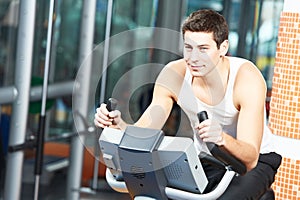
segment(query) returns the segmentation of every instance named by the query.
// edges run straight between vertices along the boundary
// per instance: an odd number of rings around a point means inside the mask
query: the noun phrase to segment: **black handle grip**
[[[212,155],[216,158],[224,163],[230,168],[234,171],[241,175],[244,175],[247,171],[246,166],[239,160],[230,154],[226,152],[220,148],[216,145],[215,144],[211,150],[210,150]]]
[[[109,112],[115,110],[117,106],[118,102],[117,100],[113,98],[109,98],[107,104],[107,109]]]
[[[205,120],[208,119],[208,115],[206,111],[202,111],[198,113],[197,112],[197,116],[200,123]]]
[[[40,121],[38,129],[39,129],[37,137],[37,146],[36,150],[35,171],[35,175],[41,175],[42,173],[43,166],[44,144],[45,125],[46,121],[46,117],[44,116],[40,116]]]

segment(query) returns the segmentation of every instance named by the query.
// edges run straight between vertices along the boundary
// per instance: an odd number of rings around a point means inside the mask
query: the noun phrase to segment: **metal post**
[[[94,31],[95,14],[96,4],[96,0],[85,0],[83,5],[83,9],[80,42],[79,64],[80,66],[76,79],[75,86],[79,88],[73,95],[73,113],[79,112],[83,117],[87,118],[88,114],[89,93],[90,89],[91,66],[93,45]],[[84,146],[81,142],[85,140],[84,135],[80,135],[76,137],[73,137],[71,142],[70,165],[68,170],[67,189],[67,196],[66,194],[68,200],[75,200],[80,198],[80,192],[83,159],[84,153]],[[78,132],[86,130],[86,127],[81,123],[77,123],[76,126]]]
[[[10,128],[9,145],[23,144],[25,140],[27,123],[29,100],[30,82],[31,78],[33,45],[36,0],[30,1],[20,1],[20,8],[19,23],[17,47],[16,61],[15,84],[16,89],[18,92],[17,96],[13,104],[11,124]],[[7,158],[6,177],[5,181],[4,198],[5,200],[20,199],[22,172],[24,153],[23,151],[14,152],[8,153]]]
[[[103,63],[102,70],[102,77],[100,93],[100,102],[104,102],[106,87],[106,80],[107,74],[108,60],[109,46],[109,42],[111,27],[113,2],[113,0],[108,0],[107,12],[105,36],[104,47]]]
[[[63,96],[67,96],[72,95],[73,88],[74,84],[74,81],[68,81],[49,84],[47,94],[48,99],[52,99]],[[9,87],[0,88],[0,105],[9,103],[13,102],[16,98],[18,93],[17,90],[14,86],[7,86]],[[42,92],[42,86],[35,86],[30,88],[30,101],[37,101],[41,100]]]
[[[36,154],[35,159],[35,185],[34,196],[34,200],[38,200],[39,189],[40,177],[42,173],[43,164],[44,142],[45,129],[46,115],[46,102],[47,98],[48,82],[49,77],[50,57],[51,53],[52,33],[53,18],[54,6],[54,0],[51,0],[50,3],[49,7],[48,24],[47,37],[46,56],[45,63],[44,76],[42,94],[42,100],[40,116],[39,121],[39,126],[37,138]]]
[[[105,33],[104,50],[103,60],[102,67],[102,76],[100,94],[100,102],[98,103],[101,103],[105,101],[106,82],[107,76],[108,59],[109,53],[109,45],[110,45],[109,41],[111,29],[112,19],[113,0],[108,0],[107,12]],[[98,151],[95,151],[94,169],[93,174],[92,189],[97,189],[98,177],[99,160],[99,156],[100,156]],[[96,148],[98,145],[98,141],[95,141],[95,150],[98,148]]]
[[[259,42],[259,33],[260,27],[262,22],[261,21],[262,9],[264,0],[256,0],[255,7],[255,9],[256,10],[258,6],[258,15],[256,20],[254,17],[254,20],[256,24],[255,26],[252,26],[252,38],[250,51],[249,55],[249,59],[253,62],[256,63],[257,59],[257,53]]]
[[[184,0],[175,1],[171,0],[165,0],[163,1],[159,1],[159,4],[157,18],[157,27],[165,28],[180,32],[180,28],[183,17],[186,9]],[[169,49],[173,49],[179,51],[180,44],[180,40],[176,38],[170,38],[170,35],[168,35],[168,31],[163,32],[159,31],[159,33],[155,33],[155,37],[154,44],[163,44]],[[152,62],[159,63],[166,63],[171,60],[179,58],[178,54],[173,55],[169,54],[170,53],[166,54],[163,52],[158,52],[154,54],[154,60],[152,60]],[[172,42],[167,42],[169,41],[174,41]],[[178,11],[179,12],[174,12],[174,11]],[[159,34],[159,36],[156,35]]]
[[[9,87],[0,88],[0,104],[3,104],[13,102],[17,96],[18,92],[16,88],[13,86],[7,86]]]
[[[236,54],[241,57],[248,58],[247,52],[245,47],[247,46],[246,41],[247,32],[249,29],[249,21],[253,21],[250,19],[251,15],[251,9],[252,11],[251,5],[251,1],[249,0],[244,0],[246,1],[242,1],[240,7],[242,15],[240,16],[239,20],[238,33],[239,37],[238,40],[238,44]]]

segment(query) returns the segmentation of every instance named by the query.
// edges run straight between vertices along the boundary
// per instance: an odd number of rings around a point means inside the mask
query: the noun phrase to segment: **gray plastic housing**
[[[129,131],[130,138],[127,136],[123,138],[125,132],[110,128],[105,128],[102,133],[99,139],[99,143],[105,165],[109,168],[114,176],[121,179],[124,172],[123,170],[127,170],[134,166],[132,169],[139,170],[136,166],[153,164],[155,169],[159,171],[158,173],[166,178],[166,184],[168,187],[180,189],[195,193],[202,193],[207,185],[208,181],[205,174],[195,149],[192,138],[164,136],[160,130],[149,130],[148,139],[140,133],[141,129],[139,128],[134,128],[134,131]],[[153,187],[152,183],[143,182],[142,185],[151,189]],[[126,160],[125,164],[127,169],[122,169],[120,162]],[[123,153],[126,157],[120,157],[120,148],[122,151],[126,150],[125,154]],[[140,173],[135,173],[136,177],[141,178],[142,174]],[[143,167],[147,172],[147,167],[143,166]],[[126,185],[130,185],[133,183],[126,183]],[[135,182],[133,179],[128,181]],[[154,173],[153,176],[158,175]]]

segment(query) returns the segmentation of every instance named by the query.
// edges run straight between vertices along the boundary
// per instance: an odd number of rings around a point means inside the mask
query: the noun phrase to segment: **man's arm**
[[[174,61],[165,66],[159,75],[155,83],[153,95],[151,103],[146,110],[135,124],[135,126],[159,129],[161,129],[168,118],[177,95],[176,95],[180,89],[182,81],[182,75],[185,71],[185,64],[183,60]],[[94,124],[99,127],[103,128],[108,126],[114,128],[125,130],[128,125],[121,117],[121,111],[116,110],[109,112],[106,108],[106,104],[101,104],[100,108],[97,108],[94,120]]]
[[[148,128],[161,129],[166,121],[171,111],[173,104],[173,100],[171,96],[170,95],[168,90],[162,86],[156,84],[154,88],[153,97],[151,104],[148,107],[139,119],[134,125],[136,126]]]
[[[183,79],[183,75],[185,71],[185,64],[183,60],[177,60],[179,61],[174,61],[165,66],[159,75],[156,81],[154,88],[152,102],[140,118],[135,124],[137,126],[151,128],[161,129],[167,120],[173,106],[173,103],[177,100],[177,96],[180,90]]]
[[[237,127],[237,138],[235,139],[227,134],[223,134],[224,138],[224,148],[232,154],[243,162],[249,170],[255,167],[257,163],[259,155],[264,126],[264,111],[265,105],[266,85],[264,80],[261,74],[257,68],[250,63],[245,63],[239,70],[235,84],[234,89],[234,103],[239,110],[239,115]]]

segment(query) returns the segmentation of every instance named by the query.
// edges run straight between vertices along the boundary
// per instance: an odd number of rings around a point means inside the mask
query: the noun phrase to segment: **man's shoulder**
[[[245,75],[245,72],[247,75],[247,72],[256,72],[254,73],[259,74],[261,73],[256,65],[251,61],[247,59],[241,57],[227,56],[228,59],[230,63],[231,69],[231,70],[236,71],[238,75],[242,75],[241,74]]]
[[[179,59],[177,60],[171,61],[165,66],[165,70],[170,71],[170,70],[174,72],[175,72],[180,75],[184,75],[186,70],[186,63],[184,59]]]
[[[186,65],[186,63],[184,59],[179,59],[177,60],[173,60],[169,62],[166,66],[173,67],[185,67]]]
[[[240,64],[238,65],[249,64],[254,65],[251,61],[245,58],[241,57],[231,56],[227,56],[227,57],[229,60],[231,64]]]
[[[180,59],[178,60],[171,61],[163,68],[162,72],[163,74],[176,73],[178,75],[183,76],[185,75],[186,67],[186,61],[185,63],[184,59]]]
[[[235,80],[236,85],[240,85],[242,87],[245,85],[249,85],[254,88],[257,84],[260,88],[264,88],[266,84],[261,72],[255,64],[248,60],[243,58],[235,58],[241,62],[241,63],[238,69],[237,70],[237,74]]]
[[[182,59],[178,60],[177,60],[169,62],[163,69],[160,73],[156,81],[156,85],[163,86],[163,87],[168,89],[172,94],[173,95],[177,96],[179,94],[181,87],[182,83],[184,79],[186,69],[186,65],[184,60]]]

